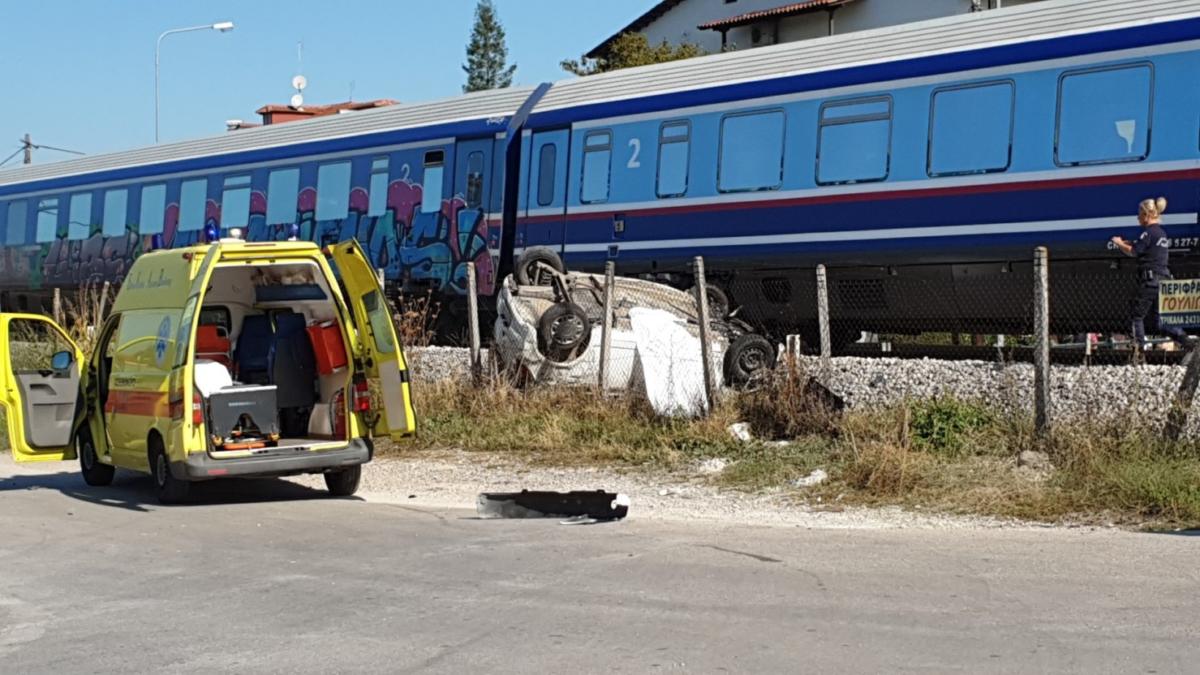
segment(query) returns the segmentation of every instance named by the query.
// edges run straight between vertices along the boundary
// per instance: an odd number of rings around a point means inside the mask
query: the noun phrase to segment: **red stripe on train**
[[[628,209],[559,215],[530,216],[521,218],[520,222],[532,224],[565,220],[603,219],[617,213],[628,215],[647,216],[783,207],[792,206],[924,198],[942,196],[951,196],[1079,187],[1091,187],[1129,183],[1138,183],[1171,180],[1200,179],[1200,169],[1193,170],[1170,171],[1015,182],[933,188],[854,193],[850,194],[789,197],[771,200],[718,202],[705,204]]]

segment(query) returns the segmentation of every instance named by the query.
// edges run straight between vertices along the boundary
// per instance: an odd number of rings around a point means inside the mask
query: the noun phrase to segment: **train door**
[[[450,244],[458,248],[458,259],[465,262],[475,262],[478,273],[479,294],[489,295],[495,282],[494,263],[489,251],[488,220],[493,216],[489,212],[493,187],[492,168],[493,138],[457,142],[453,193],[455,197],[453,208],[457,211],[457,241]]]
[[[565,230],[566,200],[570,130],[561,130],[534,132],[530,152],[525,214],[517,233],[516,249],[522,249],[537,246],[550,247],[561,255]]]

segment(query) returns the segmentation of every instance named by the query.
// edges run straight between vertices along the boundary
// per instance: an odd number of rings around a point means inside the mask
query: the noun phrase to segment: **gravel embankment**
[[[843,357],[831,359],[829,373],[822,373],[816,357],[805,357],[806,368],[833,391],[844,397],[852,408],[872,408],[896,404],[906,400],[921,400],[945,396],[982,403],[1011,412],[1033,412],[1033,367],[1028,364],[1003,364],[995,362]],[[1181,366],[1053,366],[1051,370],[1051,420],[1068,424],[1083,420],[1128,419],[1155,426],[1162,424],[1184,373]],[[469,372],[468,349],[431,347],[410,351],[416,380],[433,381],[446,378],[465,378]],[[1193,419],[1188,428],[1189,434],[1200,434],[1200,421]]]
[[[405,354],[414,380],[428,382],[449,379],[467,379],[470,375],[470,350],[465,348],[432,346],[406,349]],[[487,364],[488,351],[484,348],[481,352],[482,362]]]
[[[906,400],[919,400],[948,396],[962,400],[977,401],[1011,412],[1031,413],[1033,404],[1033,367],[1028,364],[1002,364],[977,361],[956,361],[856,358],[832,358],[829,373],[822,373],[817,358],[806,359],[807,368],[832,390],[845,398],[851,407],[868,408],[891,405]],[[1129,420],[1156,426],[1164,423],[1173,397],[1182,379],[1184,369],[1179,366],[1145,366],[1052,366],[1051,371],[1051,418],[1054,423],[1072,424],[1084,421]],[[1200,425],[1193,415],[1188,428],[1190,434],[1200,433]]]

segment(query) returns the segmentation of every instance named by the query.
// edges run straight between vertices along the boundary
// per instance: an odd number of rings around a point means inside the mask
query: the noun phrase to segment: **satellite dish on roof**
[[[296,108],[300,108],[303,104],[304,100],[302,94],[298,93],[291,96],[290,103],[291,107]]]
[[[301,91],[305,89],[307,85],[307,79],[302,75],[296,75],[292,81],[292,85],[296,90]]]

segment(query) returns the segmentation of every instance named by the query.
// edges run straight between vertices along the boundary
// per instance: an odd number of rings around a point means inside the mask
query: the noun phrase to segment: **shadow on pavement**
[[[36,489],[55,490],[68,497],[93,504],[144,512],[149,511],[148,507],[162,507],[157,498],[150,477],[130,472],[118,472],[112,485],[103,487],[87,486],[76,471],[40,474],[22,474],[0,478],[0,493]],[[260,479],[228,479],[197,482],[191,485],[188,499],[181,506],[223,505],[318,499],[332,499],[326,491],[279,479],[264,478]],[[355,496],[343,500],[363,501]]]
[[[1175,536],[1190,537],[1200,537],[1200,528],[1191,528],[1193,529],[1173,530],[1153,530],[1148,532],[1149,534]]]

